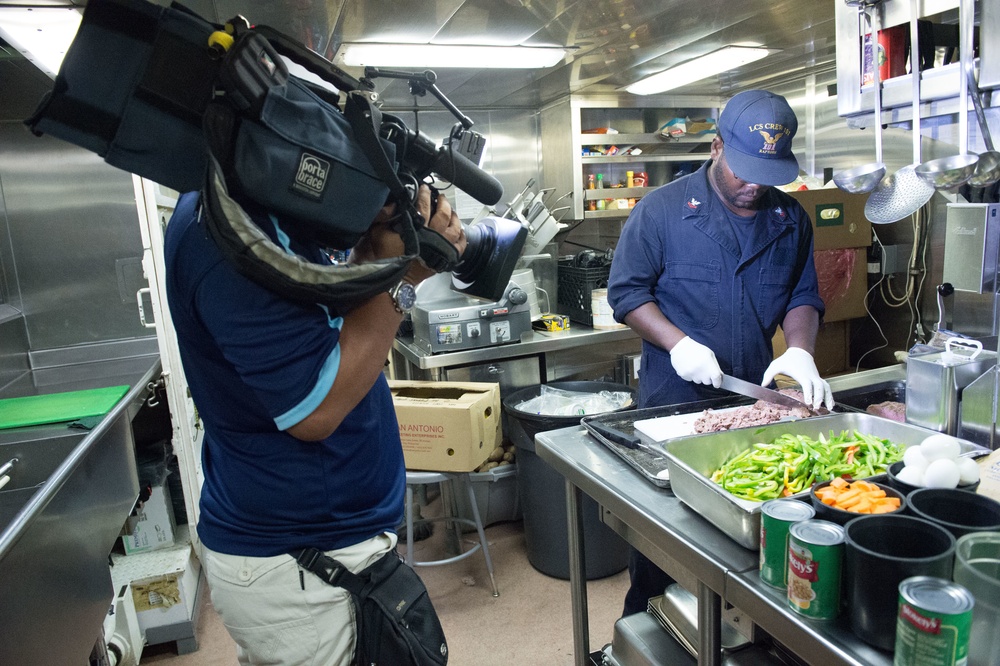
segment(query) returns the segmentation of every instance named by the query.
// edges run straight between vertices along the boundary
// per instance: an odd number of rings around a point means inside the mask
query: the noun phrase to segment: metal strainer
[[[872,192],[866,202],[865,213],[867,219],[876,224],[888,224],[910,216],[924,206],[931,198],[935,191],[934,186],[916,175],[915,168],[921,164],[920,104],[920,75],[919,66],[913,65],[911,75],[913,90],[912,113],[913,117],[912,124],[914,163],[900,169],[895,173],[884,178]],[[911,53],[918,53],[917,0],[912,0],[910,21],[911,39]],[[916,62],[918,58],[911,58],[911,62]]]
[[[919,177],[914,169],[920,164],[916,163],[904,167],[884,178],[870,195],[865,204],[865,216],[871,222],[877,224],[886,224],[898,221],[913,214],[929,201],[935,191],[934,186]]]

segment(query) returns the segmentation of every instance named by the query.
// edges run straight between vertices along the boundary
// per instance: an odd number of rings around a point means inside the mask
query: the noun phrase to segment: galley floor
[[[522,521],[496,523],[486,529],[500,597],[492,596],[484,558],[478,553],[454,564],[418,568],[440,617],[450,648],[450,666],[515,664],[529,666],[569,666],[573,664],[572,612],[569,582],[540,574],[528,561]],[[204,594],[197,627],[198,651],[178,656],[172,643],[145,647],[140,663],[161,666],[211,666],[236,664],[235,646],[212,607],[208,594]],[[612,639],[614,623],[619,618],[629,582],[627,569],[604,579],[589,581],[587,586],[591,651],[598,650]],[[432,537],[415,544],[418,559],[431,559],[446,551],[446,532],[443,523],[435,523]],[[436,515],[433,503],[424,509],[424,515]],[[475,541],[475,532],[463,537]]]

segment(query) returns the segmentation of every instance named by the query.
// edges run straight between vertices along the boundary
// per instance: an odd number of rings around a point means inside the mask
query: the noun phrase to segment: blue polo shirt
[[[405,488],[405,468],[390,391],[383,376],[329,438],[318,442],[304,442],[284,432],[310,414],[328,393],[339,370],[341,318],[321,305],[304,305],[285,300],[236,272],[213,242],[200,215],[197,193],[183,195],[166,229],[165,250],[168,300],[187,382],[205,428],[202,456],[204,479],[200,502],[199,536],[209,549],[229,554],[268,557],[309,545],[325,550],[344,547],[394,529],[402,520]],[[254,220],[280,245],[312,260],[324,261],[319,249],[295,246],[276,220],[254,213]]]
[[[647,302],[655,302],[663,314],[689,337],[713,349],[723,372],[758,384],[773,357],[771,339],[788,311],[803,305],[815,307],[822,317],[825,308],[819,294],[813,255],[812,225],[805,210],[787,194],[773,188],[764,195],[752,226],[742,227],[738,238],[724,206],[707,181],[708,162],[696,172],[664,186],[643,197],[630,214],[615,250],[607,293],[617,321],[623,322],[626,315]],[[683,381],[674,371],[667,351],[644,340],[640,365],[640,407],[675,404],[725,395],[709,386]]]

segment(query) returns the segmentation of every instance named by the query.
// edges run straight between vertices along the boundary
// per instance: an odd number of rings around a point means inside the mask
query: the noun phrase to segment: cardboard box
[[[820,374],[823,378],[844,372],[850,368],[849,353],[849,334],[850,326],[848,321],[822,323],[818,332],[814,359]],[[787,345],[780,327],[772,340],[775,359],[787,350]],[[779,380],[777,383],[781,388],[791,383]]]
[[[823,321],[828,323],[866,316],[865,300],[868,288],[866,248],[843,248],[841,249],[820,250],[814,251],[814,261],[818,278],[820,295],[826,307]]]
[[[129,520],[127,525],[132,527],[132,532],[123,536],[122,540],[126,554],[135,554],[168,547],[173,545],[176,525],[172,501],[165,476],[160,485],[153,486],[150,497],[137,511],[137,515]]]
[[[871,224],[865,216],[864,209],[868,194],[850,194],[836,188],[822,188],[824,189],[793,191],[787,193],[799,202],[811,218],[814,231],[814,250],[820,250],[870,246],[872,241]]]
[[[425,381],[389,381],[391,388],[407,469],[437,471],[471,472],[488,458],[493,449],[501,444],[502,434],[500,424],[502,412],[499,384],[492,383],[437,382]]]
[[[150,631],[162,633],[164,627],[177,629],[178,625],[189,623],[195,616],[195,605],[197,600],[201,566],[189,539],[187,526],[181,526],[178,530],[178,543],[170,547],[133,555],[112,554],[111,574],[115,590],[129,584],[139,626],[149,644],[163,641],[151,640]]]

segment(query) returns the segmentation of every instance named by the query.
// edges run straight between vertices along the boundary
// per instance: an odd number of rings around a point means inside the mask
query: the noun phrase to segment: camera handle
[[[373,92],[350,91],[345,102],[344,114],[352,126],[355,136],[376,173],[389,187],[391,196],[396,203],[402,219],[399,232],[404,242],[404,250],[407,256],[418,256],[433,270],[440,272],[452,270],[457,266],[460,258],[457,249],[445,238],[425,225],[425,221],[415,206],[416,191],[406,187],[396,173],[379,137],[379,129],[382,124],[382,113],[374,104],[376,98]]]
[[[465,129],[469,130],[474,124],[472,120],[461,112],[440,90],[436,85],[437,74],[431,70],[426,70],[422,72],[412,72],[372,67],[365,67],[363,78],[359,81],[373,88],[372,79],[382,77],[407,80],[411,94],[422,97],[429,91],[454,115]]]

